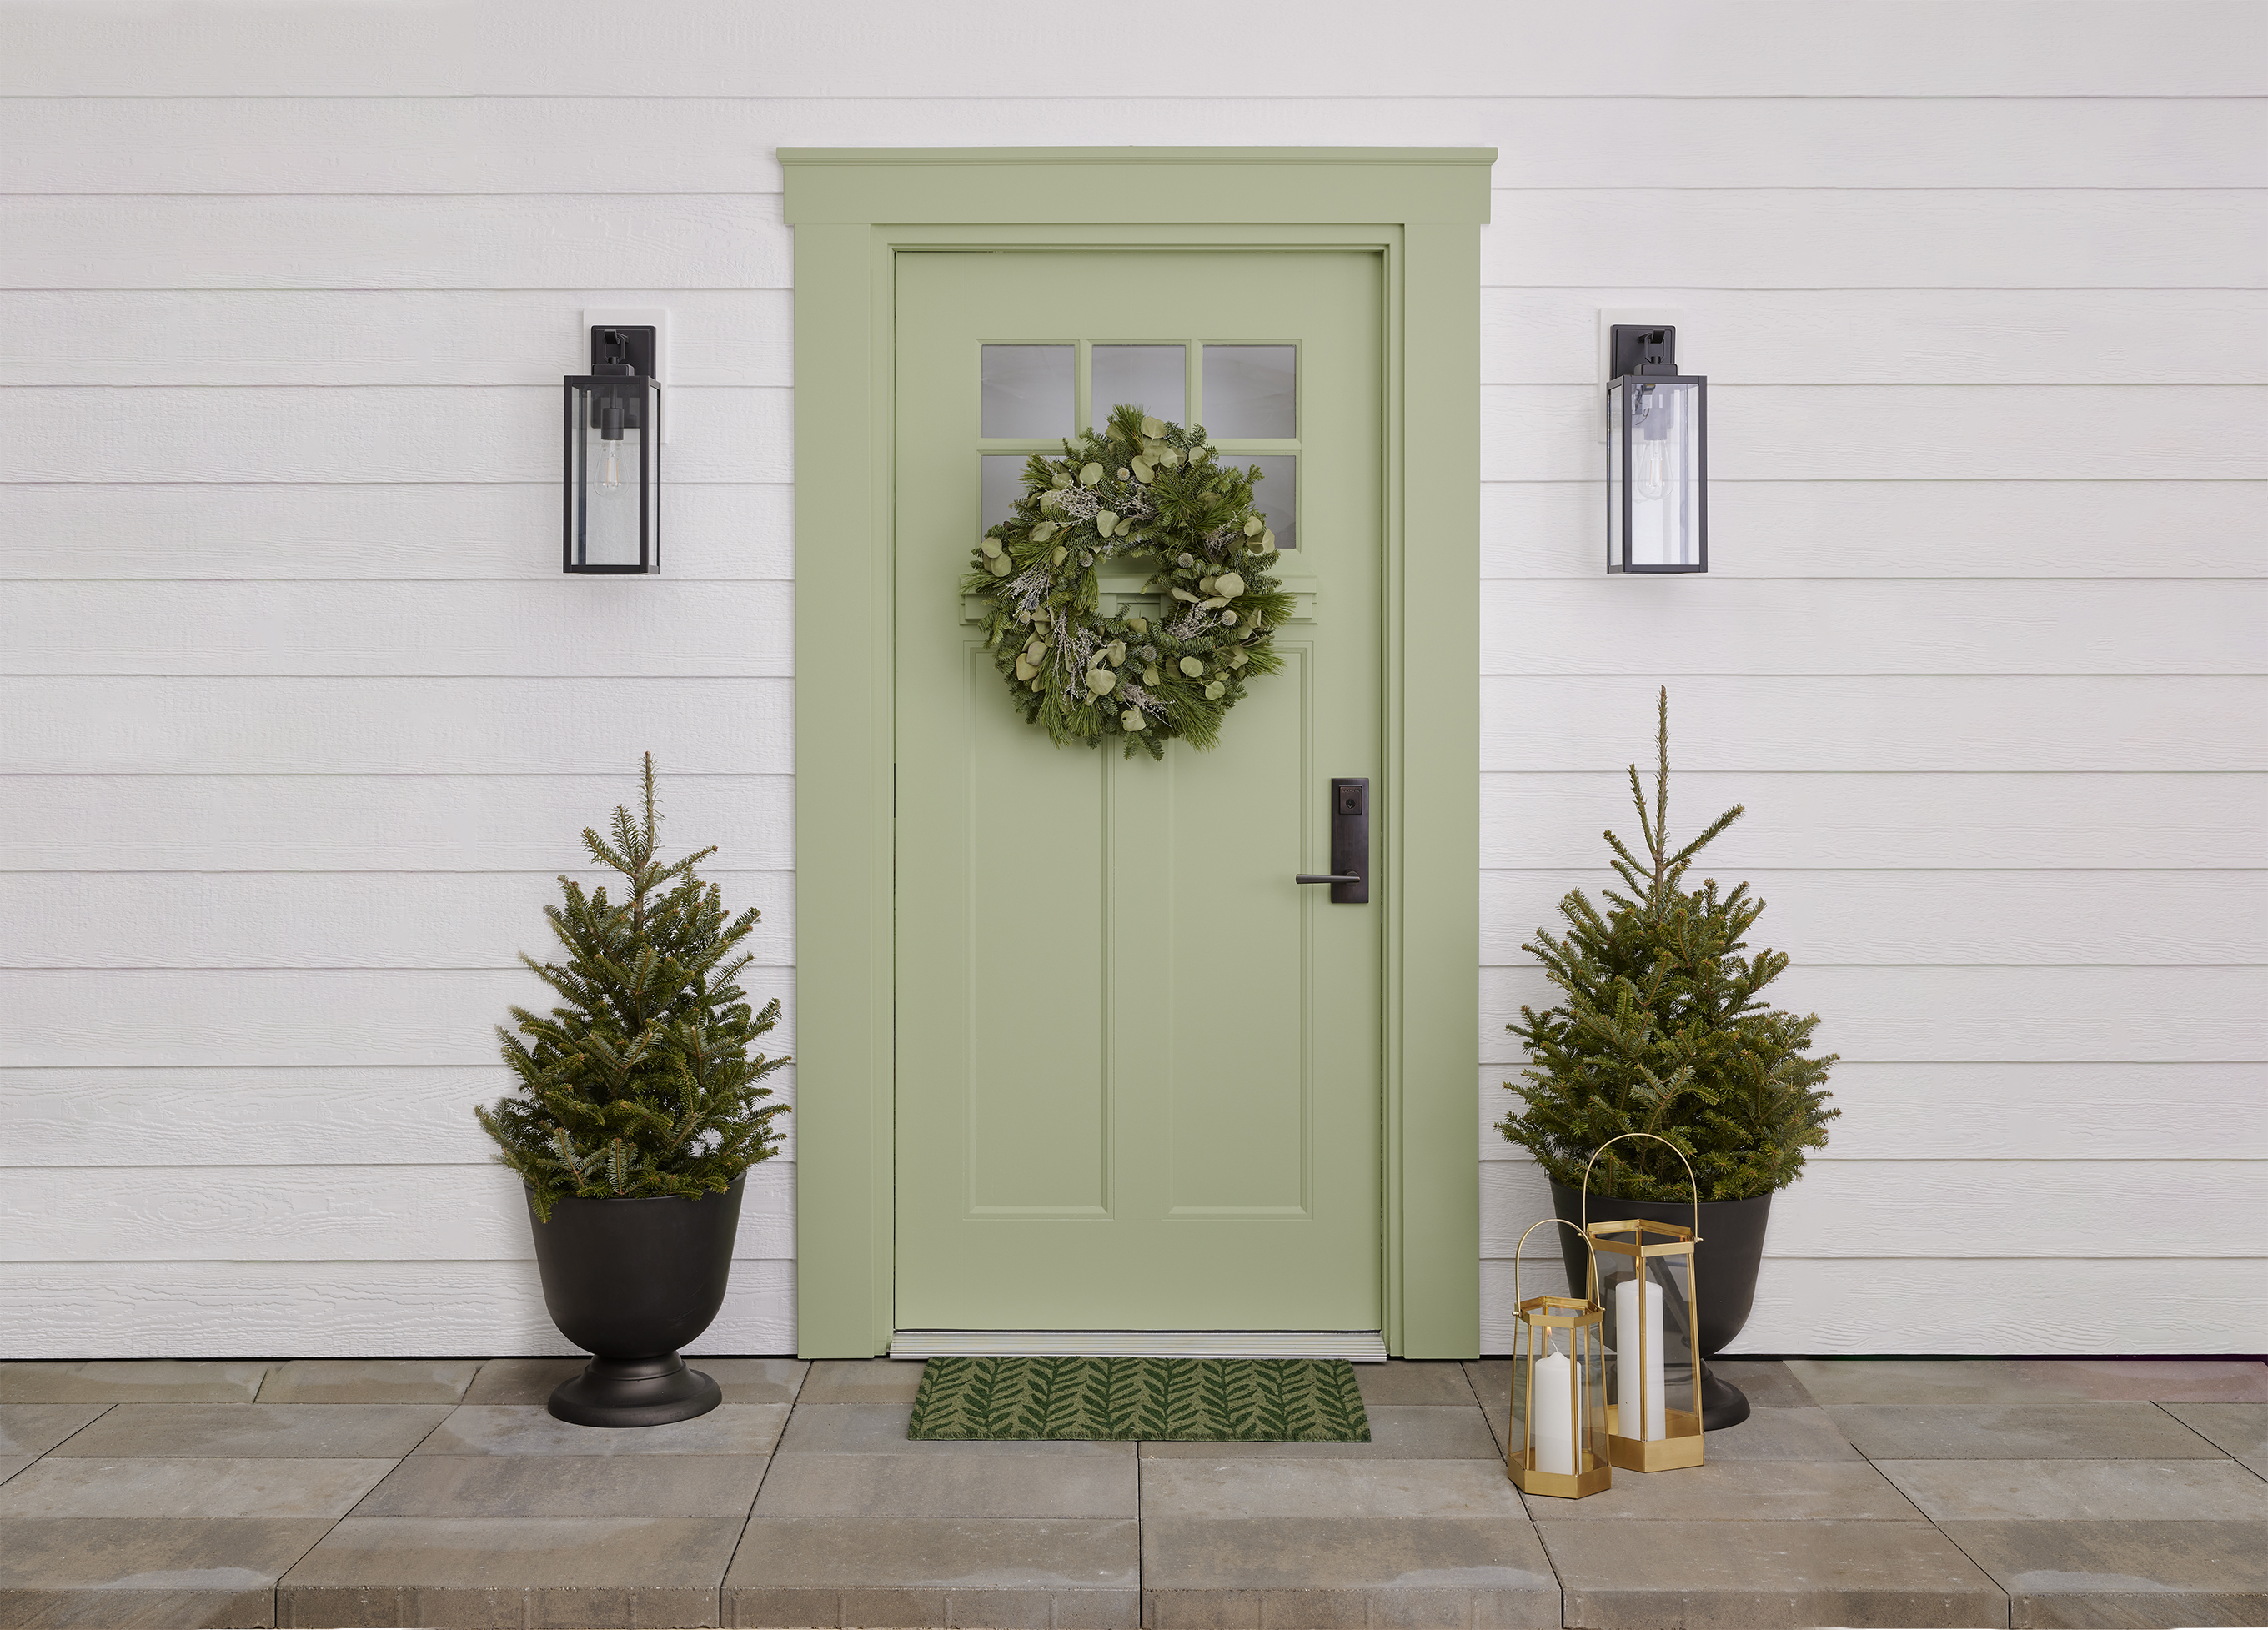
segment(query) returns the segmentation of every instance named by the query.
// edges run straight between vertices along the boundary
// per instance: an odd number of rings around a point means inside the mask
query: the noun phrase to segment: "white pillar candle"
[[[1645,1440],[1665,1438],[1666,1388],[1664,1362],[1663,1308],[1661,1288],[1640,1277],[1623,1281],[1616,1286],[1616,1315],[1618,1436],[1638,1438],[1640,1373],[1644,1382]],[[1642,1327],[1639,1310],[1641,1293],[1645,1301]],[[1643,1357],[1641,1362],[1641,1327],[1643,1331]]]
[[[1530,1466],[1536,1471],[1572,1475],[1577,1472],[1577,1442],[1575,1417],[1582,1411],[1582,1381],[1570,1357],[1550,1348],[1535,1361],[1530,1405],[1533,1457]]]

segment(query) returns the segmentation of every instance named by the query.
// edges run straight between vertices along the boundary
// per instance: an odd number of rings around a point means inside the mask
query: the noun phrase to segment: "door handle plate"
[[[1367,904],[1369,900],[1370,844],[1369,778],[1334,777],[1331,782],[1330,903],[1335,904]]]

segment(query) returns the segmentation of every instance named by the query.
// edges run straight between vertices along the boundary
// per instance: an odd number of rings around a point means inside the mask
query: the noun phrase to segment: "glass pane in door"
[[[1092,348],[1092,416],[1095,428],[1105,423],[1113,407],[1123,403],[1138,404],[1149,415],[1177,422],[1185,420],[1185,348],[1180,345],[1096,345]]]
[[[1075,349],[1072,345],[987,345],[982,347],[982,394],[981,436],[989,438],[1059,438],[1069,435],[1074,421]]]
[[[1029,454],[983,456],[981,484],[982,524],[979,534],[1008,519],[1017,500],[1023,495],[1022,476]]]
[[[1222,454],[1223,463],[1240,466],[1258,466],[1263,478],[1254,485],[1254,507],[1274,532],[1278,548],[1288,550],[1297,547],[1296,517],[1298,458],[1291,455],[1269,455],[1247,459],[1232,454]]]
[[[1202,350],[1203,414],[1208,434],[1217,438],[1289,439],[1295,437],[1295,346],[1207,345]]]

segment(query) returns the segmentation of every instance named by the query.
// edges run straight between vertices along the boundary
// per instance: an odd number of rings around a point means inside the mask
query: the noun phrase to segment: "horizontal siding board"
[[[1673,776],[1673,819],[1742,805],[1747,812],[1705,850],[1708,871],[1736,877],[1755,868],[2014,869],[2224,868],[2250,866],[2268,847],[2268,782],[2242,775],[1712,775],[1679,770]],[[1626,775],[1602,772],[1585,775],[1487,775],[1481,781],[1481,862],[1488,869],[1597,867],[1609,857],[1602,833],[1610,828],[1635,840],[1635,810]],[[1651,744],[1630,742],[1633,762]]]
[[[556,501],[562,480],[563,393],[556,377],[549,385],[480,387],[26,388],[0,393],[0,425],[19,451],[11,467],[16,480],[29,482],[523,482],[547,487]],[[661,451],[663,483],[778,482],[792,479],[792,395],[780,388],[680,387],[669,392],[664,409],[673,428]],[[545,532],[556,552],[560,530],[556,518]]]
[[[632,582],[556,574],[539,582],[369,584],[334,582],[19,583],[0,605],[0,668],[18,674],[135,674],[567,677],[785,677],[792,673],[792,588],[786,583],[681,583],[664,577]]]
[[[1801,1179],[1773,1196],[1764,1258],[1866,1259],[1982,1255],[2095,1259],[2221,1255],[2228,1241],[2244,1239],[2268,1162],[2216,1159],[2154,1161],[2130,1158],[2102,1161],[1819,1161],[1808,1164]],[[1484,1260],[1510,1258],[1528,1225],[1552,1215],[1551,1195],[1542,1169],[1531,1162],[1486,1162],[1481,1168],[1481,1252]],[[2183,1197],[2177,1208],[2161,1203],[2174,1192]],[[1612,1215],[1593,1207],[1593,1219]]]
[[[790,682],[778,679],[251,679],[0,677],[0,716],[10,718],[0,771],[48,774],[619,774],[650,749],[665,773],[790,774],[793,767]]]
[[[578,1353],[549,1320],[534,1260],[210,1262],[0,1263],[0,1299],[12,1317],[0,1323],[0,1360],[178,1357],[328,1357],[568,1355]],[[794,1267],[792,1260],[736,1260],[719,1315],[688,1354],[789,1354],[794,1352]]]
[[[1828,1086],[1840,1116],[1829,1125],[1829,1144],[1810,1161],[1936,1161],[1953,1156],[1970,1160],[2058,1161],[2183,1160],[2205,1152],[2226,1159],[2268,1161],[2268,1120],[2256,1112],[2268,1069],[2260,1064],[2079,1063],[1844,1063],[1835,1066]],[[1481,1071],[1478,1119],[1482,1161],[1527,1161],[1527,1150],[1504,1138],[1497,1127],[1522,1102],[1506,1084],[1526,1085],[1519,1066],[1506,1065]]]
[[[666,305],[672,334],[662,378],[681,387],[786,387],[793,384],[792,295],[788,290],[48,290],[0,292],[0,317],[15,336],[0,364],[0,384],[13,385],[519,385],[552,383],[589,362],[585,310]],[[577,149],[586,159],[606,150],[585,139]],[[319,157],[328,165],[347,156],[335,151]]]
[[[1686,583],[1602,575],[1594,579],[1484,584],[1481,595],[1482,674],[1571,675],[1626,671],[1633,649],[1668,672],[1760,673],[2252,674],[2267,666],[2268,582],[1754,581],[1699,577]]]
[[[525,970],[0,970],[0,1010],[18,1016],[0,1041],[0,1068],[389,1066],[465,1068],[494,1064],[497,1031],[514,1006],[547,1007],[549,989]],[[791,968],[750,968],[742,981],[755,998],[780,997],[784,1014],[767,1040],[775,1054],[792,1054],[795,1043],[795,973]]]
[[[356,1066],[259,1068],[0,1069],[0,1124],[8,1129],[0,1156],[18,1167],[303,1167],[471,1166],[488,1161],[496,1150],[474,1118],[475,1106],[492,1104],[512,1089],[513,1078],[498,1061],[483,1066],[426,1068]],[[766,1078],[778,1103],[795,1101],[792,1064]],[[772,1122],[781,1135],[779,1162],[793,1159],[795,1118],[792,1113]]]
[[[562,501],[556,482],[510,484],[405,481],[357,485],[280,482],[166,484],[137,481],[0,487],[0,502],[19,532],[0,560],[0,579],[466,581],[485,579],[555,580],[561,576]],[[671,581],[789,581],[793,576],[793,493],[787,484],[697,484],[677,481],[674,458],[666,466],[661,491],[662,576]]]
[[[416,872],[558,872],[588,863],[578,836],[639,796],[635,758],[609,775],[17,776],[0,785],[12,819],[0,829],[0,871]],[[792,871],[794,863],[792,780],[785,775],[684,775],[663,765],[658,802],[665,821],[664,852],[717,845],[717,866],[740,871]]]
[[[1219,96],[1017,95],[1013,99],[745,97],[49,98],[0,102],[0,191],[38,193],[495,193],[779,192],[783,180],[774,150],[785,145],[1489,145],[1501,151],[1493,176],[1498,187],[1617,187],[1639,175],[1652,187],[2239,187],[2268,184],[2260,111],[2245,99],[1741,99],[1687,97]],[[1186,59],[1160,90],[1187,78]]]
[[[1706,855],[1686,881],[1693,887],[1712,875],[1728,890],[1742,881],[1767,907],[1745,938],[1753,949],[1775,948],[1808,962],[1845,965],[1974,964],[2268,965],[2268,871],[1987,871],[1730,870]],[[1542,928],[1567,931],[1557,904],[1577,888],[1603,909],[1608,891],[1628,893],[1622,881],[1603,867],[1594,870],[1484,870],[1479,886],[1483,966],[1527,965],[1533,960],[1520,949]],[[1672,828],[1674,841],[1699,831],[1705,811],[1690,804],[1691,815]]]
[[[780,290],[789,287],[792,246],[777,195],[734,195],[401,196],[137,196],[134,195],[23,196],[11,202],[11,241],[0,286],[13,289],[506,289]]]
[[[2258,1299],[2231,1294],[2232,1283],[2257,1280],[2268,1267],[2262,1259],[1943,1259],[1927,1258],[1868,1261],[1786,1259],[1771,1262],[1760,1276],[1755,1307],[1727,1355],[2257,1355],[2268,1348],[2268,1319]],[[1508,1353],[1512,1339],[1513,1265],[1506,1260],[1482,1263],[1481,1345],[1484,1353]],[[1537,1295],[1533,1272],[1523,1276],[1522,1291]]]
[[[2227,430],[2268,398],[2268,387],[1840,385],[1830,387],[1712,385],[1709,396],[1709,474],[1712,484],[1794,479],[1815,481],[1928,481],[2260,480],[2268,467],[2257,448]],[[1605,444],[1596,437],[1599,394],[1588,385],[1489,385],[1481,393],[1482,470],[1488,481],[1604,480]],[[1706,373],[1705,358],[1696,357],[1694,371]]]
[[[0,967],[510,969],[523,952],[549,962],[563,954],[541,913],[561,899],[554,876],[532,871],[504,874],[58,872],[0,875],[0,914],[12,931],[0,949]],[[762,968],[792,966],[795,956],[795,879],[792,871],[738,872],[711,863],[700,875],[720,890],[728,911],[758,910],[762,917],[741,947]],[[585,887],[608,886],[617,899],[624,893],[618,875],[590,870],[587,857],[578,856],[571,875]]]
[[[1623,771],[1631,760],[1650,760],[1657,690],[1666,684],[1673,697],[1673,760],[1680,769],[1711,773],[2249,772],[2268,769],[2268,687],[2255,678],[1838,676],[1764,678],[1660,672],[1594,677],[1486,677],[1481,681],[1481,768],[1486,772]],[[1645,651],[1627,647],[1633,664],[1646,661]]]
[[[1711,578],[1860,579],[2258,578],[2268,575],[2268,554],[2254,534],[2262,488],[2257,481],[1712,481],[1710,492]],[[1485,579],[1595,578],[1604,575],[1606,512],[1603,479],[1549,482],[1494,481],[1483,485],[1481,499],[1482,572]],[[1599,461],[1588,474],[1602,477],[1603,444],[1594,444]]]
[[[2268,1059],[2268,969],[2257,967],[1856,967],[1796,965],[1771,988],[1777,1006],[1797,1012],[1821,1014],[1817,1048],[1857,1061],[2074,1061],[2255,1062]],[[1523,1006],[1549,1008],[1559,994],[1536,968],[1485,970],[1481,976],[1481,1059],[1484,1064],[1517,1066],[1522,1056],[1518,1039],[1505,1029]]]
[[[534,1250],[522,1185],[515,1173],[488,1162],[474,1165],[168,1169],[110,1166],[4,1170],[0,1175],[0,1259],[12,1262],[237,1261],[470,1261],[532,1259]],[[794,1167],[773,1159],[749,1170],[733,1251],[736,1259],[792,1259],[794,1255]]]
[[[1382,28],[1375,9],[1348,0],[1319,0],[1291,30],[1270,6],[1218,6],[1204,17],[1206,50],[1191,53],[1182,32],[1128,29],[1115,13],[1009,13],[1025,26],[968,27],[965,14],[894,0],[854,8],[737,6],[718,0],[673,7],[626,31],[616,9],[588,0],[550,5],[519,1],[423,14],[414,29],[388,10],[181,13],[28,8],[10,17],[0,93],[140,95],[736,95],[755,84],[778,97],[957,97],[1008,101],[1059,85],[1069,66],[1104,61],[1116,84],[1175,87],[1191,95],[1253,99],[1261,88],[1346,98],[1510,92],[1553,95],[1897,96],[2248,95],[2264,89],[2259,13],[2237,0],[2139,7],[2108,0],[1857,0],[1826,9],[1791,0],[1706,8],[1654,0],[1608,13],[1535,0],[1484,8],[1415,6]]]

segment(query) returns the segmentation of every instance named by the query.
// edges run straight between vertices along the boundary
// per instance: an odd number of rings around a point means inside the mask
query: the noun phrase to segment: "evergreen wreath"
[[[1215,745],[1225,714],[1245,696],[1249,678],[1280,669],[1271,636],[1294,609],[1292,598],[1269,571],[1278,554],[1275,537],[1251,503],[1260,470],[1221,464],[1201,424],[1185,429],[1123,404],[1112,409],[1106,430],[1064,441],[1061,459],[1035,453],[1024,471],[1025,491],[1008,520],[990,529],[977,546],[961,591],[984,600],[987,643],[1025,718],[1045,728],[1055,745],[1121,739],[1129,758],[1138,745],[1160,760],[1165,741],[1182,738],[1200,750]],[[1172,608],[1162,621],[1100,614],[1098,569],[1105,560],[1138,554],[1156,559],[1145,591],[1163,595]]]

